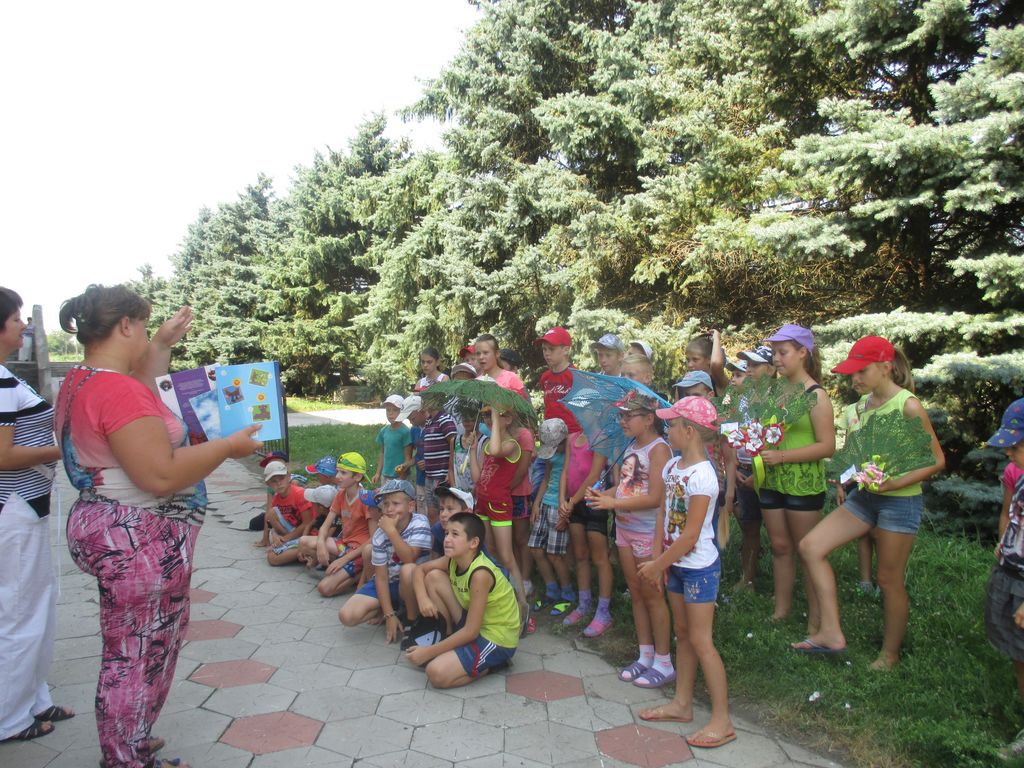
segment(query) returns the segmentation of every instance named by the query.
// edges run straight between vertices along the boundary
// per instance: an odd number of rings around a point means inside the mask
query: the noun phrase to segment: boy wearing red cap
[[[541,373],[540,382],[544,399],[544,420],[558,418],[563,420],[568,428],[570,436],[580,431],[580,427],[574,416],[560,400],[569,392],[573,384],[571,353],[572,340],[570,334],[563,327],[554,327],[533,342],[541,347],[543,356],[548,368]]]

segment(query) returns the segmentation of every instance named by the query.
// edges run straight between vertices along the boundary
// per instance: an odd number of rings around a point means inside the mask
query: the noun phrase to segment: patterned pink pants
[[[102,754],[109,768],[145,768],[154,762],[148,750],[149,733],[159,715],[171,685],[179,650],[185,637],[189,614],[189,592],[194,546],[200,527],[142,509],[103,502],[78,500],[72,508],[67,521],[67,541],[73,559],[81,569],[97,578],[100,596],[100,619],[103,648],[95,711]]]

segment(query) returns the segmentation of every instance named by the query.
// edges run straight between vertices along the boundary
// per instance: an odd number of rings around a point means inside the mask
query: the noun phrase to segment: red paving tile
[[[288,712],[282,712],[237,718],[220,738],[220,742],[257,755],[312,745],[316,739],[323,725],[322,722]]]
[[[201,665],[188,679],[194,682],[217,688],[227,688],[253,684],[264,683],[277,671],[277,667],[251,660],[215,662]]]
[[[197,603],[208,603],[217,594],[201,589],[190,589],[190,602]]]
[[[186,640],[193,641],[233,638],[243,627],[235,623],[219,620],[195,620],[188,624]]]
[[[508,675],[506,679],[506,688],[507,692],[540,701],[548,702],[583,695],[583,686],[580,678],[559,673],[544,671],[531,672]]]
[[[693,755],[684,738],[678,734],[637,725],[625,725],[608,730],[600,731],[595,734],[597,745],[602,754],[618,761],[646,768],[656,768],[693,759]]]

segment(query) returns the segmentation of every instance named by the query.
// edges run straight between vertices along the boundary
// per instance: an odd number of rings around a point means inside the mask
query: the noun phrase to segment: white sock
[[[653,658],[653,668],[662,674],[667,675],[674,671],[671,654],[655,654]]]
[[[527,597],[531,596],[533,589],[531,580],[523,580],[523,584],[524,594]]]
[[[651,667],[654,662],[655,656],[653,645],[639,645],[639,655],[638,662],[645,667]]]

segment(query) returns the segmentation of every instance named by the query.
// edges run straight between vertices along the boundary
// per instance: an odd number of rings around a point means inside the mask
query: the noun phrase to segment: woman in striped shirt
[[[50,494],[55,465],[60,456],[53,434],[53,409],[33,389],[0,364],[0,690],[0,740],[28,740],[53,732],[53,722],[74,716],[71,710],[53,705],[46,680],[52,658],[54,640],[56,588],[49,541]],[[26,327],[21,317],[22,300],[16,292],[0,286],[0,360],[5,360],[20,347],[22,330]]]

